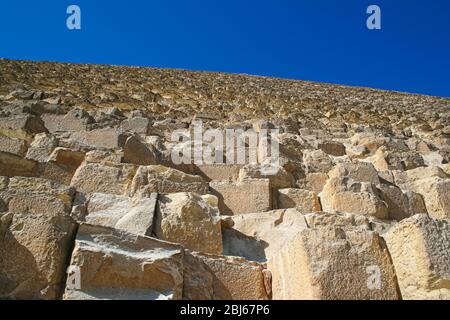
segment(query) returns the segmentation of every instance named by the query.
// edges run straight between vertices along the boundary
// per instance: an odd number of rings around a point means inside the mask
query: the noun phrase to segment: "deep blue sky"
[[[186,0],[73,0],[69,1],[57,0],[0,0],[0,57],[18,59],[165,67],[253,74],[363,86],[450,97],[450,0]],[[82,31],[69,31],[66,27],[66,7],[71,4],[80,5],[82,12]],[[366,10],[369,4],[378,4],[382,10],[382,31],[369,31],[366,27]]]

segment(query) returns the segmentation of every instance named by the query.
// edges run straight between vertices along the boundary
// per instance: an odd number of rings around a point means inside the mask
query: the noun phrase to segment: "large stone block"
[[[13,138],[8,137],[0,135],[0,150],[1,152],[5,152],[22,157],[24,157],[27,152],[28,146],[27,147],[27,142],[24,140]]]
[[[410,300],[420,300],[424,299],[437,300],[450,300],[450,222],[447,220],[438,220],[430,218],[425,215],[417,215],[404,220],[392,228],[384,235],[396,272],[401,292],[403,299]]]
[[[242,258],[211,255],[194,252],[186,255],[189,260],[185,262],[185,275],[184,298],[189,299],[238,300],[268,300],[271,296],[270,274],[261,263],[248,261]]]
[[[115,149],[122,148],[127,140],[129,135],[118,129],[114,128],[103,128],[101,129],[96,129],[89,131],[76,131],[71,134],[71,138],[76,140],[88,146],[96,148]]]
[[[450,180],[446,173],[439,167],[429,167],[427,168],[419,168],[403,172],[394,172],[395,182],[399,186],[404,190],[415,192],[423,196],[424,202],[429,215],[434,218],[441,219],[450,217]]]
[[[399,299],[394,269],[391,263],[389,254],[382,238],[375,232],[329,226],[318,228],[306,229],[300,232],[287,244],[280,251],[275,257],[269,260],[268,268],[272,273],[272,290],[274,299],[327,300],[356,300],[365,299],[384,300]]]
[[[136,166],[132,165],[106,165],[99,163],[84,163],[75,172],[71,182],[71,185],[75,187],[79,190],[88,193],[93,193],[97,192],[114,194],[119,195],[125,195],[128,193],[128,189],[137,170]]]
[[[211,192],[219,198],[219,209],[222,215],[232,215],[246,213],[271,211],[272,207],[272,195],[270,185],[270,181],[267,179],[257,179],[253,180],[247,180],[239,182],[210,182]]]
[[[130,195],[133,196],[137,194],[160,193],[164,194],[184,192],[192,192],[200,194],[206,194],[209,189],[208,183],[203,180],[200,176],[190,175],[178,170],[158,165],[154,165],[150,166],[143,166],[139,167],[130,185]]]
[[[202,197],[191,193],[175,193],[177,194],[161,195],[159,198],[157,208],[157,215],[155,221],[154,231],[157,238],[168,241],[179,243],[183,245],[190,250],[216,254],[222,254],[222,239],[221,226],[218,209],[210,204],[209,196]]]
[[[74,191],[73,189],[43,179],[25,178],[11,178],[7,189],[0,193],[7,207],[8,212],[0,218],[0,298],[7,299],[47,299],[51,300],[61,298],[66,264],[70,251],[76,226],[70,215],[70,207]]]
[[[126,141],[123,147],[123,163],[129,163],[141,165],[151,165],[156,164],[157,160],[157,154],[155,149],[151,145],[147,145],[142,142],[136,137],[130,136]]]
[[[0,135],[8,137],[13,138],[24,140],[30,143],[32,142],[34,135],[47,131],[42,120],[38,117],[30,115],[20,115],[12,117],[1,118],[0,123]]]
[[[301,213],[306,213],[317,212],[321,211],[321,207],[318,196],[315,192],[307,190],[299,189],[289,188],[287,189],[282,189],[278,190],[278,208],[283,209],[294,208]]]
[[[231,217],[232,221],[232,227],[222,229],[223,237],[224,254],[234,256],[240,256],[252,261],[265,262],[276,253],[293,237],[300,231],[307,228],[307,224],[303,215],[294,209],[276,210],[267,212],[244,214]]]
[[[357,182],[348,177],[334,177],[329,179],[323,190],[319,195],[323,211],[330,212],[345,212],[375,217],[381,219],[386,219],[388,216],[388,209],[384,201],[382,201],[377,190],[374,185],[366,182]]]
[[[212,181],[237,181],[239,177],[239,171],[242,167],[242,165],[237,165],[215,164],[209,165],[200,165],[196,166],[195,171],[197,175],[199,175],[209,182]]]
[[[105,227],[83,224],[79,227],[69,268],[69,274],[64,295],[65,300],[112,300],[116,299],[135,300],[182,299],[183,285],[183,247],[148,237],[141,236]]]
[[[19,156],[4,152],[0,152],[0,175],[5,176],[11,177],[16,176],[25,176],[29,177],[36,176],[37,172],[38,164],[36,161],[26,159]]]
[[[57,138],[50,134],[44,133],[40,133],[35,136],[27,151],[26,158],[29,159],[41,162],[44,162],[48,160],[48,158],[52,152],[57,146],[58,142]]]
[[[86,196],[85,205],[85,215],[83,220],[89,224],[111,227],[139,235],[148,236],[152,236],[153,227],[153,223],[157,199],[157,194],[151,194],[150,197],[131,198],[123,196],[99,193],[94,193]]]

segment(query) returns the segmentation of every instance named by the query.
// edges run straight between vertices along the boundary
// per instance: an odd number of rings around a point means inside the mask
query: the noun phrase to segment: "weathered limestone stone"
[[[64,278],[66,263],[69,255],[76,224],[70,217],[70,205],[74,193],[73,189],[43,179],[27,178],[10,178],[7,190],[1,192],[0,196],[8,206],[8,213],[1,217],[0,230],[0,299],[59,299],[62,294],[62,282]]]
[[[109,165],[112,166],[122,164],[123,152],[119,151],[107,151],[97,150],[93,150],[88,152],[87,152],[85,156],[85,159],[87,163],[97,163],[105,165]]]
[[[88,163],[84,162],[76,171],[70,184],[79,190],[88,193],[100,192],[101,193],[107,193],[119,195],[126,195],[133,178],[137,169],[134,165],[123,165],[109,166],[98,163]]]
[[[274,299],[328,300],[367,299],[384,300],[399,299],[394,269],[391,264],[389,254],[382,238],[376,233],[368,231],[345,229],[337,227],[323,227],[314,229],[306,229],[300,232],[289,243],[285,245],[275,257],[269,261],[268,268],[272,273],[272,290]]]
[[[290,188],[294,186],[295,182],[294,178],[291,173],[287,172],[284,168],[280,167],[275,171],[260,165],[247,165],[239,171],[239,181],[242,181],[256,179],[269,179],[271,187],[276,189],[283,188]]]
[[[54,114],[45,114],[41,116],[46,128],[52,133],[60,131],[67,131],[82,132],[88,129],[88,125],[95,123],[95,120],[90,116],[88,112],[83,109],[79,108],[75,108],[70,110],[66,115]]]
[[[308,173],[318,172],[323,173],[328,173],[333,167],[333,162],[331,158],[326,153],[321,150],[305,150],[303,153],[303,160],[307,174]]]
[[[138,117],[133,117],[122,121],[121,125],[121,129],[125,131],[130,131],[138,134],[147,135],[150,133],[150,121],[148,118],[142,117],[136,116]]]
[[[174,193],[176,194],[160,195],[157,206],[157,214],[153,230],[157,238],[168,241],[180,243],[190,250],[199,251],[216,254],[223,254],[221,227],[218,208],[210,205],[209,196],[204,199],[202,197],[192,193]]]
[[[81,151],[73,150],[66,148],[59,147],[54,149],[50,156],[48,157],[48,161],[74,168],[78,168],[83,162],[85,158],[85,153]]]
[[[428,168],[419,168],[403,172],[394,172],[396,184],[404,190],[412,191],[421,194],[425,203],[428,214],[432,217],[440,219],[450,217],[450,180],[444,171],[438,167],[432,167]]]
[[[157,158],[156,151],[151,147],[146,145],[133,136],[130,136],[126,141],[123,147],[123,154],[124,152],[123,161],[125,163],[129,163],[141,165],[151,165],[156,164]]]
[[[357,182],[347,177],[334,178],[329,179],[323,190],[319,195],[323,211],[334,213],[335,212],[345,212],[375,217],[380,219],[384,219],[388,217],[388,209],[385,203],[380,199],[378,191],[372,184],[365,182]]]
[[[403,193],[401,189],[393,185],[381,184],[378,186],[380,197],[387,205],[389,213],[389,219],[392,220],[401,221],[401,220],[420,213],[428,213],[421,195],[410,191],[405,193]]]
[[[28,146],[27,145],[26,141],[24,140],[13,138],[8,137],[0,135],[0,151],[5,152],[22,157],[24,157],[27,151]]]
[[[69,268],[73,273],[67,280],[66,288],[63,299],[70,300],[111,300],[115,299],[134,300],[140,300],[181,299],[183,286],[183,250],[181,246],[147,237],[139,236],[123,231],[105,227],[82,224],[78,230]],[[79,284],[76,280],[77,275],[79,276]]]
[[[37,168],[38,164],[36,161],[30,160],[8,153],[0,151],[0,175],[5,176],[11,177],[16,176],[35,176],[37,172]]]
[[[35,116],[29,115],[20,115],[12,117],[1,118],[0,125],[0,135],[5,136],[10,138],[14,138],[24,140],[31,143],[35,134],[46,132],[48,132],[40,118]]]
[[[89,131],[76,131],[72,133],[71,138],[77,140],[86,145],[98,148],[115,149],[123,147],[128,137],[129,136],[119,129],[113,128],[103,128],[101,129],[96,129]]]
[[[377,185],[380,183],[378,173],[374,167],[371,163],[361,162],[353,162],[349,163],[343,163],[337,164],[335,168],[328,173],[329,178],[342,177],[346,177],[350,178],[355,181],[361,182],[365,182]]]
[[[302,189],[310,190],[318,194],[322,191],[328,179],[328,174],[324,173],[307,173],[304,178],[297,181],[297,185]]]
[[[318,147],[327,154],[334,156],[338,156],[337,157],[346,155],[346,149],[345,145],[339,142],[335,141],[324,141],[320,143],[319,143]]]
[[[331,227],[329,226],[347,229],[371,230],[370,219],[362,215],[357,215],[349,213],[336,213],[319,212],[315,213],[304,214],[304,218],[308,227],[312,228]]]
[[[295,208],[301,213],[305,213],[316,212],[321,211],[321,206],[317,194],[312,191],[300,189],[287,188],[289,189],[282,189],[278,190],[278,208],[281,209]]]
[[[50,134],[46,133],[38,133],[34,138],[30,146],[26,155],[26,158],[29,159],[41,162],[45,162],[48,158],[52,152],[57,146],[58,142],[57,138]]]
[[[391,229],[384,236],[395,267],[399,285],[403,299],[410,300],[422,299],[441,300],[450,300],[450,224],[448,220],[438,220],[430,218],[425,215],[417,215],[404,220]]]
[[[219,209],[222,215],[231,215],[255,212],[263,212],[271,210],[272,206],[272,195],[270,185],[270,181],[267,179],[256,179],[237,182],[218,182],[212,181],[210,184],[211,192],[219,198]]]
[[[130,185],[130,196],[137,194],[162,193],[163,194],[185,192],[194,192],[200,194],[206,194],[209,189],[208,183],[203,180],[200,176],[190,175],[175,169],[166,167],[159,165],[153,165],[149,166],[143,166],[139,167]]]
[[[239,177],[239,172],[243,165],[237,165],[215,164],[209,165],[200,165],[196,166],[196,174],[204,178],[207,182],[214,181],[237,181]]]
[[[304,216],[295,209],[288,209],[286,210],[277,210],[266,212],[237,215],[232,217],[232,228],[226,228],[222,230],[223,238],[224,254],[234,256],[240,256],[252,261],[265,262],[276,253],[293,237],[300,231],[308,227],[307,226]]]
[[[186,271],[185,278],[186,283],[184,294],[186,298],[194,299],[192,298],[208,299],[211,297],[215,300],[269,300],[271,295],[270,286],[270,274],[260,263],[248,261],[243,258],[212,255],[195,252],[190,256],[188,263],[191,267]],[[198,274],[198,270],[206,271],[202,274]],[[196,282],[191,279],[198,279]]]
[[[83,220],[89,224],[111,227],[139,235],[148,236],[152,236],[153,226],[153,222],[156,206],[157,198],[157,194],[153,194],[149,197],[131,198],[123,196],[99,193],[94,193],[86,196],[85,215]]]

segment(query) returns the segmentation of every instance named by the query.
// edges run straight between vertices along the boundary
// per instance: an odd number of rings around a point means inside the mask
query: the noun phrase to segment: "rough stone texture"
[[[234,165],[216,164],[211,165],[200,165],[196,167],[196,174],[202,176],[207,182],[214,181],[237,181],[239,177],[239,172],[242,167],[241,165]]]
[[[299,212],[304,213],[316,212],[321,211],[321,206],[317,194],[311,191],[307,190],[299,189],[294,189],[291,188],[287,189],[282,189],[278,190],[278,209],[296,208]]]
[[[27,151],[26,158],[29,159],[41,162],[45,162],[48,158],[54,149],[57,147],[58,143],[57,139],[53,135],[45,133],[41,133],[36,135],[30,146]]]
[[[344,212],[367,215],[382,219],[388,218],[388,209],[384,201],[382,201],[376,188],[372,184],[365,182],[357,182],[347,177],[342,178],[330,178],[322,191],[319,195],[322,207],[323,210],[327,212]]]
[[[83,163],[77,170],[72,178],[71,185],[84,192],[91,193],[97,192],[114,194],[119,195],[123,195],[128,193],[128,189],[136,172],[136,167],[132,165],[122,165],[110,166],[97,163]]]
[[[401,222],[394,227],[384,236],[394,264],[401,292],[403,299],[410,300],[422,299],[441,300],[450,300],[450,294],[450,222],[447,220],[438,220],[430,218],[425,215],[416,215]]]
[[[309,173],[302,179],[296,182],[300,189],[301,188],[303,189],[310,190],[318,194],[323,190],[323,188],[328,180],[328,175],[324,173]]]
[[[0,257],[0,281],[1,297],[60,298],[65,285],[60,271],[67,267],[74,243],[69,221],[104,223],[115,228],[96,226],[95,237],[86,237],[92,252],[75,253],[90,263],[89,290],[67,291],[69,298],[160,298],[213,299],[265,299],[271,296],[270,271],[274,273],[275,296],[293,298],[300,292],[294,288],[303,285],[302,293],[310,298],[337,299],[362,298],[394,298],[389,268],[394,268],[376,232],[384,236],[419,212],[439,219],[423,232],[415,232],[398,246],[412,251],[410,243],[422,238],[445,249],[450,247],[448,237],[441,229],[449,215],[450,99],[352,87],[242,75],[163,69],[31,62],[0,59],[0,176],[0,229],[0,235],[5,235],[10,247],[17,241],[21,244]],[[260,137],[257,147],[247,140],[241,164],[232,164],[230,155],[221,156],[222,152],[236,150],[236,143],[229,141],[215,149],[214,156],[229,163],[200,165],[195,160],[180,164],[171,157],[180,145],[171,138],[176,129],[191,139],[196,121],[202,121],[203,133],[208,129],[251,131],[260,134],[273,129],[279,131],[278,137]],[[416,290],[419,295],[443,297],[443,289],[448,289],[445,273],[449,264],[444,254],[439,253],[419,271],[409,267],[407,278],[421,282],[430,269],[438,275]],[[369,275],[361,268],[370,262],[379,263],[383,276],[381,293],[362,286]],[[268,173],[267,141],[279,142],[279,171]],[[151,215],[154,206],[153,193],[174,201],[161,203],[166,216]],[[169,250],[161,243],[144,235],[157,235],[180,244]],[[280,253],[282,268],[252,263],[242,259],[265,263]],[[222,254],[221,245],[224,254],[242,257],[209,256],[203,259],[188,249]],[[171,269],[159,271],[159,254],[165,252]],[[31,267],[10,263],[27,259],[38,261]],[[320,209],[314,194],[319,194],[323,212],[307,212]],[[403,259],[413,259],[418,253],[405,253]],[[251,151],[258,162],[249,163]],[[204,141],[203,147],[213,147],[213,142]],[[280,206],[297,208],[272,211]],[[423,250],[414,245],[421,252],[441,252],[437,250]],[[147,264],[152,271],[146,276]],[[152,288],[162,282],[161,288]]]
[[[272,195],[270,187],[270,181],[267,179],[256,179],[237,182],[210,182],[211,192],[219,198],[219,209],[222,215],[233,215],[246,213],[270,211],[272,207]]]
[[[323,151],[328,154],[334,156],[342,156],[346,155],[346,150],[345,145],[341,143],[336,141],[325,141],[321,143],[319,143],[318,147]]]
[[[277,253],[288,241],[300,231],[308,227],[307,226],[304,216],[295,209],[288,209],[286,210],[276,210],[268,212],[244,214],[231,217],[232,221],[232,226],[223,230],[223,239],[224,253],[228,255],[244,257],[249,260],[263,262],[267,261],[270,257]]]
[[[25,159],[13,154],[2,152],[0,150],[0,175],[11,177],[16,176],[26,176],[31,177],[37,175],[37,170],[38,164],[36,161]]]
[[[334,227],[327,228],[305,229],[281,249],[277,256],[269,261],[268,268],[272,273],[272,290],[274,299],[315,299],[331,300],[336,299],[345,300],[361,299],[390,300],[399,298],[394,270],[391,264],[389,254],[381,237],[376,233],[368,231],[354,230],[346,230]],[[379,283],[371,281],[371,270],[375,270],[380,275]]]
[[[22,178],[11,178],[7,189],[0,192],[0,197],[7,207],[7,213],[1,216],[0,231],[0,280],[0,299],[60,299],[62,294],[62,282],[64,278],[66,262],[69,256],[75,227],[75,223],[70,216],[70,206],[74,191],[73,189],[42,179]]]
[[[185,192],[194,192],[200,194],[204,194],[208,192],[209,188],[208,183],[203,180],[200,176],[190,175],[175,169],[170,168],[159,165],[152,166],[139,167],[130,185],[130,195],[133,196],[137,194],[161,193],[163,194]]]
[[[190,264],[195,265],[194,270],[199,270],[198,264],[207,272],[202,274],[199,281],[193,282],[192,280],[195,276],[189,270],[185,278],[188,278],[190,282],[185,288],[185,296],[188,298],[194,298],[203,299],[211,297],[215,300],[267,300],[271,297],[270,286],[270,274],[265,270],[264,266],[256,262],[248,261],[242,258],[210,255],[194,252],[190,259]]]
[[[403,172],[394,171],[395,182],[404,190],[413,191],[422,195],[429,215],[432,217],[441,219],[450,217],[450,180],[445,172],[441,168],[435,167],[430,167],[426,168],[419,168]]]
[[[211,205],[210,196],[205,199],[195,194],[189,193],[174,193],[176,194],[162,195],[159,198],[157,208],[157,214],[155,222],[154,231],[157,238],[169,241],[180,243],[190,250],[199,251],[216,254],[222,254],[222,243],[221,224],[217,207]]]
[[[153,223],[157,199],[157,194],[151,194],[150,197],[131,198],[124,196],[98,193],[94,193],[86,196],[85,211],[85,215],[83,220],[89,224],[111,227],[139,235],[151,236],[153,229]]]
[[[105,227],[82,224],[78,229],[69,269],[78,271],[80,278],[80,287],[69,276],[64,295],[65,300],[108,300],[113,299],[138,300],[181,299],[183,287],[183,250],[181,246],[146,237],[138,236],[125,232]]]
[[[27,144],[25,140],[17,139],[4,136],[0,135],[0,151],[23,157],[26,154],[27,150]]]
[[[386,203],[389,212],[388,215],[390,220],[394,220],[398,221],[420,213],[427,213],[427,208],[426,210],[425,204],[421,195],[410,191],[403,193],[401,189],[393,185],[380,184],[378,188],[381,199]]]
[[[149,165],[156,164],[156,157],[157,159],[156,151],[151,148],[140,141],[135,137],[131,135],[126,141],[123,147],[124,156],[123,157],[123,162],[141,165]]]

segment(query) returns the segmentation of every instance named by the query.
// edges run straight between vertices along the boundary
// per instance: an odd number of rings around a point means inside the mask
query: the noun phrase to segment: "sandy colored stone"
[[[441,219],[450,217],[450,179],[442,169],[438,167],[430,167],[428,168],[419,168],[404,172],[394,172],[396,183],[404,190],[412,191],[422,195],[428,213],[431,217]]]
[[[322,191],[328,179],[328,175],[325,173],[307,173],[304,178],[297,181],[297,184],[299,188],[303,189],[310,190],[318,194]]]
[[[286,210],[276,210],[268,212],[237,215],[232,217],[233,224],[232,228],[227,228],[223,230],[223,238],[224,254],[228,255],[244,257],[249,260],[254,261],[264,262],[279,251],[288,241],[300,231],[308,227],[303,215],[295,209],[288,209]]]
[[[87,196],[85,205],[86,209],[85,215],[83,220],[89,224],[111,227],[131,233],[144,236],[151,236],[153,229],[153,222],[156,206],[157,198],[157,194],[151,194],[150,197],[131,198],[124,196],[98,193],[94,193]]]
[[[156,150],[149,145],[147,145],[142,142],[135,136],[130,136],[126,141],[123,147],[123,163],[129,163],[141,165],[152,165],[157,163],[157,157]]]
[[[203,254],[195,252],[192,254],[195,259],[190,263],[202,266],[206,271],[207,277],[204,282],[197,282],[197,284],[192,284],[186,289],[188,296],[192,296],[193,292],[199,292],[198,287],[202,288],[206,284],[211,282],[208,272],[212,275],[212,300],[269,300],[271,295],[270,288],[270,275],[262,264],[245,260],[245,258]],[[206,297],[211,294],[211,290],[205,291],[204,287],[202,291],[206,293],[201,296]],[[193,273],[187,273],[188,276]],[[198,267],[193,268],[198,270]]]
[[[8,213],[1,217],[0,230],[0,285],[0,298],[7,299],[61,299],[66,263],[69,256],[76,225],[70,216],[70,205],[74,190],[70,188],[42,179],[24,178],[10,178],[8,190],[2,191],[0,197],[7,203]]]
[[[376,233],[370,231],[354,230],[334,227],[327,228],[305,229],[284,246],[277,255],[269,261],[268,268],[272,273],[272,290],[274,299],[329,300],[370,300],[395,300],[399,298],[394,270],[391,264],[389,254],[382,238]]]
[[[305,213],[316,212],[321,211],[321,206],[317,194],[312,191],[301,189],[296,189],[290,188],[288,189],[282,189],[278,190],[278,208],[283,209],[294,208],[301,213]]]
[[[439,220],[430,218],[425,215],[416,215],[412,217],[404,220],[391,229],[384,235],[396,272],[400,289],[403,299],[408,300],[450,300],[450,224],[448,220]]]
[[[64,296],[64,300],[154,300],[181,299],[183,286],[183,250],[180,246],[155,239],[141,236],[105,227],[82,224],[79,228],[75,241],[75,245],[68,270],[72,270],[72,277],[68,277]],[[75,279],[75,274],[79,275],[80,282],[78,287]]]
[[[330,178],[322,191],[319,195],[323,211],[330,212],[345,212],[364,215],[384,219],[388,217],[388,209],[384,201],[380,198],[377,190],[374,185],[366,182],[357,182],[347,177],[341,178]]]
[[[84,192],[91,193],[95,192],[116,194],[117,195],[123,195],[127,194],[130,185],[137,169],[134,165],[122,165],[110,166],[97,163],[87,163],[85,162],[77,169],[71,181],[71,185]]]
[[[201,176],[207,181],[237,181],[239,177],[239,172],[243,165],[237,165],[215,164],[210,165],[198,165],[196,168],[196,174]]]
[[[221,226],[218,208],[213,206],[206,200],[200,196],[192,193],[174,193],[176,194],[160,195],[158,200],[154,230],[156,237],[163,240],[179,243],[183,245],[190,250],[216,254],[222,254],[222,239]]]
[[[346,155],[346,149],[345,145],[339,142],[335,141],[322,141],[324,142],[319,143],[318,147],[327,154],[334,156],[342,156]]]
[[[210,182],[211,193],[215,195],[219,198],[219,209],[222,215],[233,215],[245,213],[260,212],[270,211],[272,207],[272,195],[270,185],[270,181],[267,179],[257,179],[238,182]]]
[[[24,140],[13,138],[8,137],[1,135],[0,136],[0,150],[1,152],[5,152],[22,157],[24,157],[27,152],[28,147],[26,141]]]
[[[39,133],[47,132],[47,130],[44,125],[44,124],[40,118],[35,116],[21,114],[23,115],[19,115],[5,118],[1,118],[0,123],[0,135],[11,138],[24,140],[31,144],[34,136]]]
[[[154,165],[150,166],[143,166],[139,167],[130,185],[129,195],[133,196],[137,194],[160,193],[164,194],[184,192],[194,192],[200,194],[206,194],[209,188],[208,183],[203,180],[200,176],[190,175],[178,170],[159,165]]]
[[[29,159],[41,162],[45,162],[48,158],[53,150],[57,147],[58,143],[57,138],[50,134],[46,133],[38,133],[34,138],[26,154],[26,158]]]
[[[0,151],[0,175],[5,176],[13,177],[14,176],[36,176],[37,172],[38,163],[36,161],[30,160],[8,153]]]

